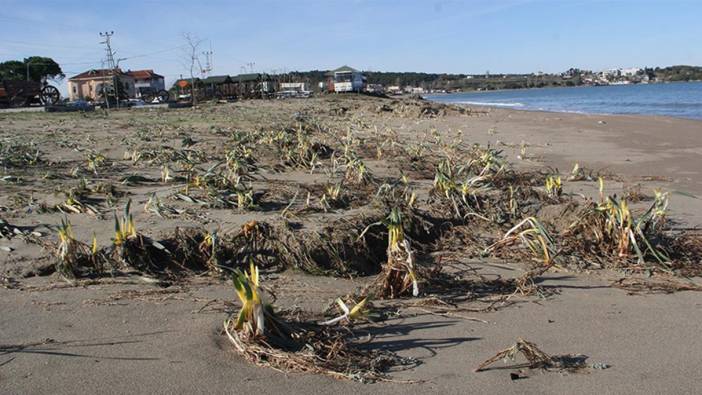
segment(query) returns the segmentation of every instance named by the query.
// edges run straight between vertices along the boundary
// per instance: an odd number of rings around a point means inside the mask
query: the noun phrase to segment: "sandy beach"
[[[442,152],[435,140],[495,147],[517,171],[546,171],[563,175],[564,197],[582,200],[598,196],[597,175],[604,178],[607,194],[650,197],[657,188],[669,192],[671,230],[695,232],[702,223],[702,121],[653,116],[586,115],[433,105],[418,101],[331,95],[303,100],[246,101],[175,110],[134,109],[102,114],[0,113],[0,138],[5,145],[31,145],[26,154],[40,153],[38,161],[6,163],[0,187],[0,218],[14,227],[40,233],[36,242],[20,236],[0,238],[0,297],[0,393],[71,393],[93,391],[112,393],[349,393],[696,393],[701,386],[702,342],[698,337],[702,305],[699,292],[633,292],[611,286],[624,277],[646,281],[646,275],[625,270],[555,268],[535,280],[542,293],[498,298],[472,290],[459,311],[422,309],[409,298],[377,303],[395,314],[364,329],[375,336],[365,347],[388,350],[420,362],[415,368],[390,371],[392,380],[419,380],[413,384],[386,382],[367,384],[304,373],[284,373],[250,364],[238,355],[222,330],[222,322],[241,307],[230,280],[200,273],[151,285],[138,276],[65,280],[53,270],[56,259],[50,246],[57,239],[55,226],[68,217],[77,238],[89,244],[93,234],[99,246],[109,246],[114,233],[113,216],[131,198],[136,229],[158,240],[176,228],[198,226],[233,234],[250,221],[278,223],[286,210],[294,212],[298,232],[329,232],[329,227],[376,209],[373,198],[378,186],[348,186],[346,204],[325,209],[320,199],[324,186],[338,178],[326,157],[313,169],[279,165],[280,160],[260,141],[252,145],[259,168],[250,182],[256,198],[256,208],[208,207],[172,197],[183,188],[183,181],[162,182],[163,166],[156,160],[166,153],[173,164],[182,152],[207,155],[197,166],[202,172],[223,157],[238,132],[268,133],[305,122],[325,130],[310,134],[338,152],[348,135],[374,178],[389,183],[406,174],[422,205],[430,196],[435,169],[396,153],[390,144],[378,151],[378,136],[391,136],[406,151],[425,142],[427,164]],[[276,307],[322,313],[337,297],[361,290],[373,276],[315,276],[296,268],[263,270],[263,281],[275,291]],[[520,338],[529,340],[551,355],[583,354],[592,368],[573,373],[511,367],[475,373],[476,366]],[[422,256],[448,260],[457,272],[468,272],[471,279],[519,278],[535,263],[528,260],[471,254],[447,244]],[[53,208],[66,202],[66,190],[77,187],[86,178],[91,198],[82,202],[98,209],[64,213]],[[144,208],[154,192],[178,214],[164,215]],[[566,181],[575,163],[593,175],[591,180]],[[631,204],[639,211],[651,203],[649,198]],[[702,278],[680,280],[700,287]],[[151,181],[124,179],[135,174]]]

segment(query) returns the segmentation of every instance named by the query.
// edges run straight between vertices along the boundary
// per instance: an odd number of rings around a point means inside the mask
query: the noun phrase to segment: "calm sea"
[[[494,91],[431,95],[425,95],[426,99],[447,103],[480,105],[528,110],[605,114],[629,114],[664,115],[682,118],[702,119],[702,82],[683,82],[679,83],[624,85],[616,85],[593,87],[549,88]]]

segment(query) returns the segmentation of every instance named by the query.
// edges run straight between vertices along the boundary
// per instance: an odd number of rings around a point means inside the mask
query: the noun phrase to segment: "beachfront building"
[[[329,71],[326,75],[327,83],[326,87],[328,92],[334,92],[338,93],[347,92],[360,92],[365,90],[366,82],[366,77],[360,71],[345,65],[334,70]]]
[[[367,92],[379,94],[381,94],[385,93],[384,85],[380,84],[367,84],[366,88]]]
[[[271,97],[275,90],[275,81],[270,75],[261,73],[250,73],[231,76],[227,75],[211,76],[203,79],[195,78],[195,90],[198,100],[209,99],[226,99],[241,98],[246,99]],[[179,99],[189,99],[191,88],[191,81],[188,77],[176,81],[171,89]]]
[[[103,97],[105,90],[112,92],[113,83],[119,83],[121,91],[129,98],[135,97],[135,79],[131,76],[119,69],[91,69],[68,79],[68,92],[70,101],[81,100],[93,101]]]
[[[423,87],[409,86],[405,86],[404,88],[404,92],[407,94],[412,94],[416,95],[425,93],[424,92],[424,88]]]
[[[228,75],[221,75],[217,76],[210,76],[201,80],[201,85],[204,90],[204,96],[210,98],[225,99],[237,97],[237,84],[235,84],[233,79]]]
[[[391,95],[400,95],[403,93],[401,87],[397,85],[387,86],[386,93],[387,93]]]
[[[176,80],[170,90],[171,95],[179,100],[186,99],[190,100],[193,91],[192,86],[194,83],[195,91],[197,92],[201,91],[203,88],[202,80],[198,78],[191,79],[189,78],[183,78]]]
[[[269,74],[261,73],[252,73],[248,74],[242,74],[231,77],[232,82],[236,87],[238,97],[243,98],[261,98],[268,97],[275,92],[275,87],[273,78]]]
[[[134,87],[135,95],[137,98],[141,97],[144,92],[157,92],[165,89],[165,82],[164,77],[156,73],[151,69],[146,69],[144,70],[128,70],[126,74],[134,78]]]
[[[632,77],[642,72],[642,69],[635,67],[631,67],[633,68],[624,68],[620,69],[620,74],[621,76]]]
[[[306,92],[309,91],[309,84],[306,82],[281,82],[280,85],[280,90],[283,91]]]

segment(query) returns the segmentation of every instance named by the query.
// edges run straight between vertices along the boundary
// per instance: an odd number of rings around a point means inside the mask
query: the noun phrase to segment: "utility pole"
[[[209,74],[213,69],[213,56],[214,52],[212,51],[211,42],[209,51],[203,51],[202,53],[205,57],[206,62],[205,66],[202,70],[202,74],[204,78],[208,78]]]
[[[246,65],[249,69],[249,73],[252,74],[253,74],[255,62],[250,62],[246,63]],[[257,90],[258,86],[258,80],[256,79],[252,82],[253,87],[252,91],[246,93],[253,93]]]
[[[205,51],[201,53],[204,55],[206,60],[205,62],[205,66],[202,68],[201,73],[203,77],[203,78],[207,78],[212,70],[212,66],[211,57],[213,53],[212,51]]]
[[[106,40],[101,42],[101,44],[105,44],[106,55],[106,59],[108,68],[112,73],[112,81],[113,91],[115,95],[116,103],[117,108],[119,108],[119,91],[118,87],[119,81],[116,74],[117,74],[116,65],[114,59],[115,54],[111,47],[111,36],[115,33],[112,31],[108,32],[101,32],[98,34]],[[105,99],[108,110],[109,108],[109,98],[106,94]]]
[[[239,95],[240,97],[237,99],[241,99],[242,95],[243,97],[243,92],[242,83],[243,85],[242,77],[246,72],[246,70],[244,66],[241,66],[240,68],[239,81],[239,87],[238,85]]]
[[[105,98],[106,108],[108,112],[110,108],[107,93],[106,84],[103,79],[103,81],[101,85],[103,97]],[[105,62],[103,60],[101,63],[101,67],[103,70],[105,66]]]

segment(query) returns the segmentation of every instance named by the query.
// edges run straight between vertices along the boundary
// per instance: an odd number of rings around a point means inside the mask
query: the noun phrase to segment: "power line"
[[[128,56],[124,58],[121,59],[125,60],[134,59],[134,58],[147,57],[155,55],[162,53],[168,52],[179,49],[183,49],[187,47],[186,45],[180,45],[178,46],[162,50],[152,52],[138,55]]]
[[[32,29],[36,29],[38,27],[43,27],[50,26],[46,28],[53,30],[57,27],[64,27],[70,29],[74,29],[77,27],[74,25],[68,25],[57,22],[53,19],[49,21],[45,20],[39,20],[14,16],[0,15],[0,19],[19,21],[26,23],[28,22],[31,23]]]
[[[22,41],[16,41],[4,40],[5,43],[41,48],[54,48],[77,49],[85,49],[85,47],[69,46],[52,45],[48,45],[33,43]],[[136,58],[147,57],[176,50],[185,48],[186,44],[177,46],[165,49],[136,55],[128,56],[121,60],[127,60]],[[64,64],[93,64],[98,62],[81,62],[61,63]]]
[[[69,63],[63,62],[56,62],[52,63],[48,62],[47,63],[39,62],[33,62],[31,61],[26,63],[33,65],[51,65],[55,63],[62,65],[92,65],[98,63],[102,61],[86,62]],[[25,62],[21,61],[19,61],[23,63]]]
[[[8,40],[2,40],[7,44],[13,45],[26,46],[42,48],[47,48],[51,49],[55,48],[72,49],[85,49],[85,47],[74,46],[56,45],[50,45],[37,43],[33,43],[24,41]]]

